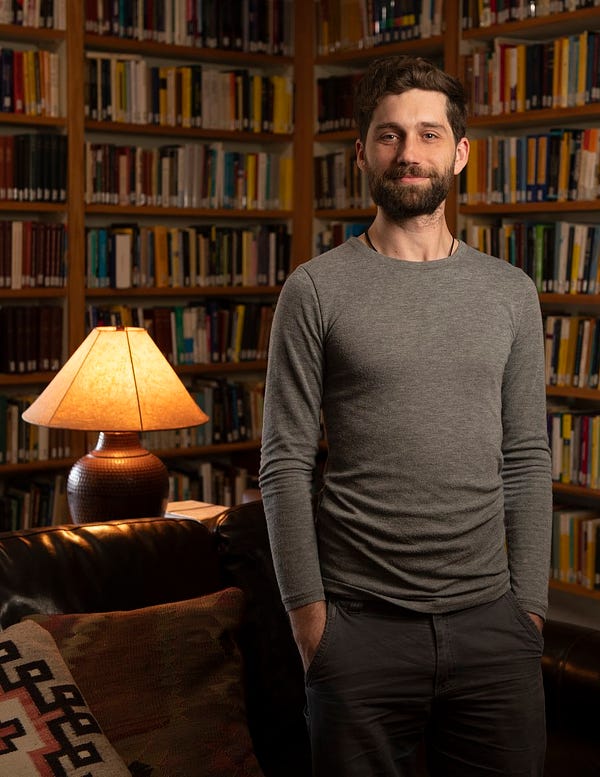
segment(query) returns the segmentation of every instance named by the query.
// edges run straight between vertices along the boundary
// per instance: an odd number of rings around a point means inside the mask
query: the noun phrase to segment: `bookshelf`
[[[14,432],[15,418],[36,389],[51,379],[56,365],[51,365],[47,340],[41,336],[43,321],[45,331],[53,330],[58,347],[52,359],[61,358],[66,330],[64,320],[68,313],[68,293],[65,268],[66,230],[68,207],[65,196],[66,178],[52,165],[34,166],[31,160],[41,153],[66,168],[65,154],[68,140],[67,95],[57,87],[64,80],[67,43],[65,6],[57,1],[52,20],[27,17],[18,25],[3,12],[0,22],[2,85],[2,111],[0,115],[1,176],[0,199],[2,230],[2,252],[0,292],[0,312],[3,336],[2,371],[0,378],[0,431],[10,435],[19,456],[7,463],[5,450],[0,468],[9,480],[16,477],[9,485],[17,495],[24,477],[30,485],[28,499],[38,502],[52,500],[56,479],[71,461],[69,440],[65,434],[39,435],[36,430],[26,442]],[[47,449],[53,457],[51,461],[21,463],[27,458],[30,446]],[[61,495],[54,495],[55,508],[60,509]],[[17,350],[13,346],[18,343],[28,347]],[[18,247],[20,262],[14,258]]]
[[[269,315],[289,267],[304,251],[290,237],[302,220],[292,209],[299,136],[293,125],[293,109],[307,102],[307,93],[293,93],[295,63],[293,30],[303,11],[286,2],[268,2],[254,21],[240,14],[228,39],[226,26],[211,30],[212,19],[185,20],[186,4],[174,1],[160,4],[166,18],[136,18],[137,12],[153,5],[123,1],[115,4],[116,19],[86,19],[86,4],[75,0],[56,0],[64,15],[58,30],[9,21],[0,25],[2,45],[58,53],[60,112],[58,116],[33,116],[6,111],[0,114],[1,136],[12,133],[51,134],[67,139],[62,169],[68,194],[63,202],[0,201],[4,219],[27,219],[68,226],[67,272],[61,288],[0,288],[0,307],[56,305],[62,310],[61,364],[80,343],[98,312],[115,322],[148,324],[154,310],[166,311],[174,321],[190,308],[212,310],[224,339],[217,351],[197,360],[198,348],[182,355],[174,345],[173,363],[190,390],[253,389],[252,413],[260,417],[260,400],[254,396],[264,374]],[[239,464],[240,470],[255,474],[260,443],[255,419],[244,435],[236,428],[230,437],[192,440],[189,435],[160,441],[159,453],[172,468],[211,460],[223,470]],[[58,482],[90,443],[84,436],[66,432],[52,458],[39,460],[35,449],[29,462],[17,457],[0,464],[0,496],[13,489],[23,491],[28,480],[43,478]],[[0,394],[22,398],[37,393],[53,377],[53,370],[20,373],[0,373]],[[194,199],[183,185],[185,172],[197,166],[206,172],[191,179],[207,179],[218,192]],[[162,262],[165,233],[167,237],[169,276],[163,284],[155,273],[140,282],[138,263],[143,260],[158,268],[158,245]],[[243,319],[250,322],[256,313],[266,332],[259,344],[240,343]],[[100,241],[109,270],[102,282],[92,280],[90,249]],[[223,119],[224,81],[236,83],[235,116]],[[115,182],[117,187],[91,197],[91,170],[100,170],[103,183]],[[192,100],[191,74],[203,75],[204,101]],[[192,277],[172,270],[188,259],[191,240],[195,249]],[[219,172],[235,168],[238,174],[230,196]],[[221,264],[232,255],[244,260],[244,272]],[[91,81],[104,75],[103,90],[91,93]],[[109,164],[103,166],[90,150],[97,145]],[[203,110],[202,127],[197,113],[191,116],[190,107]],[[256,268],[257,258],[266,255],[271,261]],[[90,13],[108,4],[89,4]],[[142,171],[150,188],[141,187]],[[221,501],[221,495],[212,492],[211,501]],[[133,277],[125,257],[134,263]]]
[[[600,19],[600,8],[593,5],[551,10],[538,3],[535,19],[517,5],[496,18],[485,4],[464,3],[460,34],[462,56],[459,73],[472,87],[472,116],[469,123],[475,149],[469,164],[471,180],[466,172],[460,183],[458,216],[466,241],[522,265],[537,284],[546,327],[549,424],[554,466],[555,535],[551,589],[599,601],[600,592],[582,568],[593,544],[573,519],[564,518],[561,531],[559,511],[583,510],[600,517],[600,492],[596,486],[590,439],[589,456],[578,445],[581,426],[591,427],[592,418],[600,411],[600,394],[587,347],[577,346],[577,333],[582,341],[584,326],[593,332],[595,319],[600,315],[600,299],[596,287],[595,257],[599,218],[597,164],[588,186],[581,185],[585,180],[581,138],[595,138],[586,148],[594,149],[600,117],[595,35]],[[512,160],[499,172],[495,160],[497,152]],[[506,186],[489,184],[505,177]],[[544,83],[544,70],[554,76]],[[525,263],[526,254],[539,260]],[[568,347],[567,328],[573,333]]]

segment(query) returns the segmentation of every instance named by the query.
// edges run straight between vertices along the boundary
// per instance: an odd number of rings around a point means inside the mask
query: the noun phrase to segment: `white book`
[[[131,288],[132,284],[132,261],[131,257],[132,245],[132,235],[129,233],[115,233],[115,287],[119,289]]]
[[[23,288],[23,257],[22,253],[23,249],[23,221],[11,221],[11,288],[17,290]]]
[[[214,504],[204,501],[187,500],[168,502],[165,513],[166,518],[188,519],[200,521],[210,526],[214,525],[217,518],[228,508],[224,505]]]

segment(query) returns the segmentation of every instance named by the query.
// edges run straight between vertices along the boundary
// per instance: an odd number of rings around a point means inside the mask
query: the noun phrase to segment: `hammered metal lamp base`
[[[77,462],[70,471],[67,482],[67,495],[70,514],[75,524],[142,517],[159,517],[163,515],[167,504],[169,487],[167,469],[159,459],[140,445],[139,436],[136,432],[101,432],[96,448]]]

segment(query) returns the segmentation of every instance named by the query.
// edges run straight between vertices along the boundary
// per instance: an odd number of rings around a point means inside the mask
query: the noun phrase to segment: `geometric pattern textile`
[[[152,777],[262,777],[262,772],[255,757],[246,719],[242,659],[235,637],[241,623],[245,595],[239,588],[227,588],[205,596],[126,611],[29,616],[49,631],[102,729],[121,758],[127,765],[141,764],[149,767]]]
[[[130,772],[105,737],[61,656],[51,635],[40,626],[29,620],[12,626],[0,633],[0,775],[7,777],[115,777],[130,777]]]

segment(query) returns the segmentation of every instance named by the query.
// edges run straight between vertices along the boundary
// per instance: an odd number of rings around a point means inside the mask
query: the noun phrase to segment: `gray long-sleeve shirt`
[[[546,422],[542,324],[537,293],[531,280],[520,270],[462,244],[452,257],[429,262],[410,262],[382,256],[355,238],[297,268],[287,280],[277,305],[271,338],[266,388],[260,481],[279,586],[287,610],[330,596],[384,599],[421,612],[446,612],[493,600],[512,587],[523,608],[545,617],[551,529],[551,474]],[[327,433],[328,459],[323,488],[315,514],[312,487],[322,408]]]

